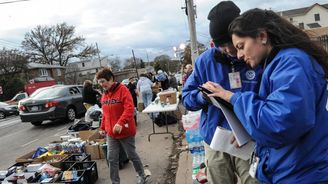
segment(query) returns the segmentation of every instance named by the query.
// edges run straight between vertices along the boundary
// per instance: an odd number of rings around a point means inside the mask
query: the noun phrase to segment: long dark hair
[[[262,10],[255,8],[257,9],[252,9],[245,12],[240,16],[235,19],[229,26],[229,32],[231,35],[234,34],[240,37],[248,37],[255,38],[259,35],[260,31],[266,31],[268,35],[270,44],[275,48],[298,48],[304,51],[316,59],[319,64],[323,67],[325,74],[325,78],[328,78],[328,54],[323,47],[311,40],[309,36],[306,33],[272,11],[270,10]]]

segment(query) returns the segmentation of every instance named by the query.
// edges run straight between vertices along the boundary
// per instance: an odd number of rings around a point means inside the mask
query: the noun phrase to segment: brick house
[[[35,78],[46,77],[50,77],[54,79],[59,84],[64,84],[65,80],[65,67],[58,65],[52,65],[36,63],[28,63],[27,66],[28,71],[26,76],[28,81],[33,79]]]

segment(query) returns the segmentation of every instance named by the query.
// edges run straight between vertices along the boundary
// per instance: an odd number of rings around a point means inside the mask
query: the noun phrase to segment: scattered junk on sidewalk
[[[0,184],[10,183],[24,184],[27,183],[59,183],[82,184],[94,184],[98,179],[98,174],[97,165],[95,160],[105,158],[105,153],[102,151],[106,141],[99,133],[97,129],[100,125],[101,117],[100,108],[95,107],[92,112],[88,112],[86,120],[77,120],[68,130],[67,134],[60,137],[61,140],[54,141],[43,147],[40,147],[21,156],[16,159],[16,163],[14,164],[6,170],[0,171]]]
[[[186,132],[186,140],[188,144],[189,150],[192,155],[192,179],[194,184],[203,183],[207,183],[207,179],[205,173],[205,158],[204,143],[202,138],[199,133],[200,111],[193,112],[189,111],[187,114],[182,116],[182,120],[183,126]]]

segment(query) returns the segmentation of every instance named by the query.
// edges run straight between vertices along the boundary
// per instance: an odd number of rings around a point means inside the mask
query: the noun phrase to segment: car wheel
[[[73,107],[69,107],[66,112],[66,118],[69,122],[73,122],[74,121],[76,117],[76,113],[74,108]]]
[[[6,114],[4,112],[0,111],[0,119],[4,119],[6,116]]]
[[[40,126],[42,123],[42,121],[37,121],[35,122],[31,122],[32,125],[36,126]]]

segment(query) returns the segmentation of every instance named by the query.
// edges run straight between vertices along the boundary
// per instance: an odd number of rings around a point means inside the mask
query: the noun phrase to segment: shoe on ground
[[[137,184],[146,184],[147,182],[147,180],[148,176],[137,176]]]

